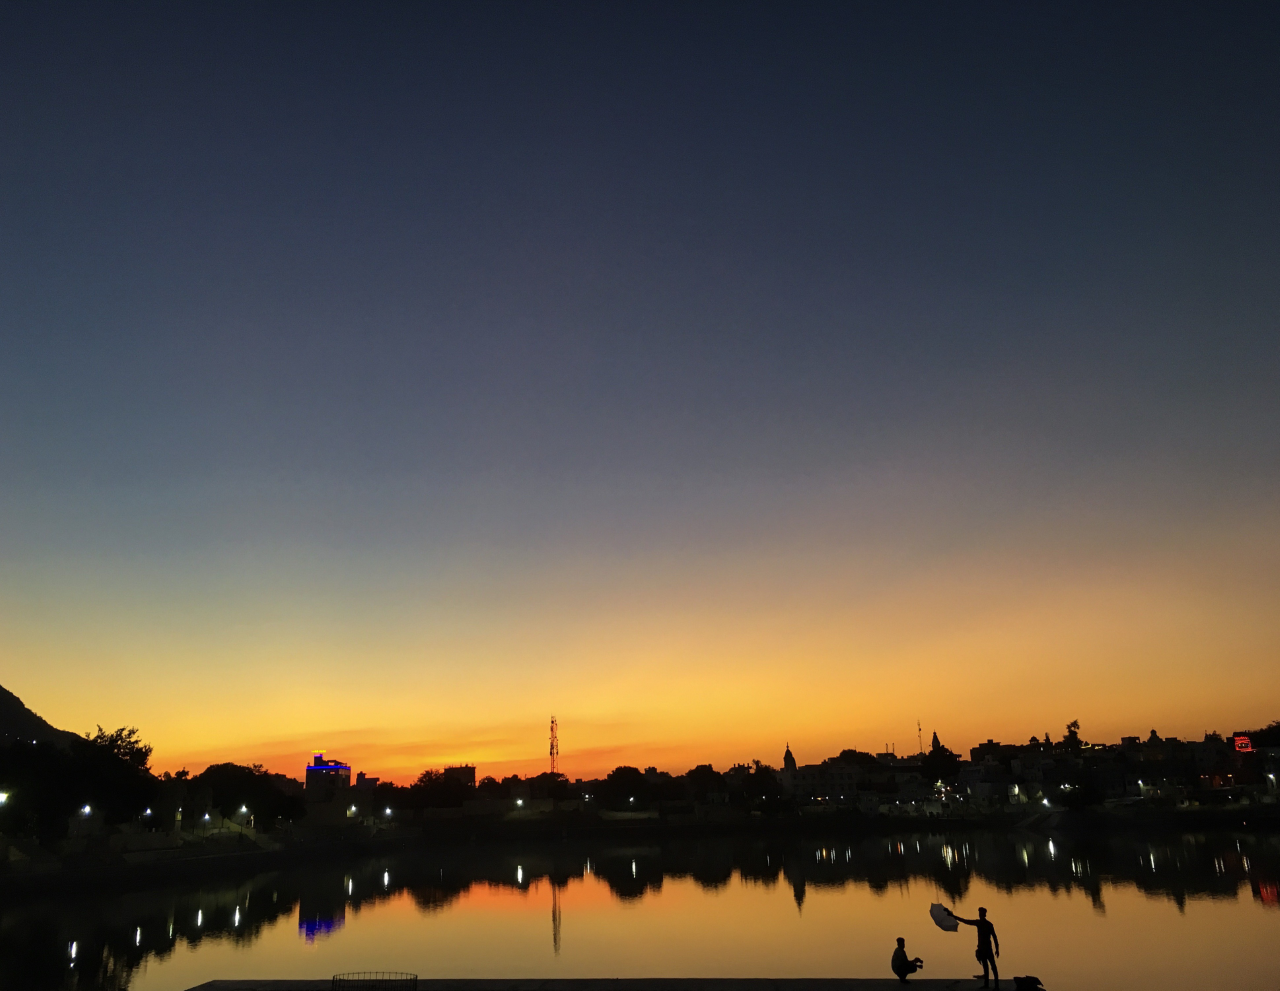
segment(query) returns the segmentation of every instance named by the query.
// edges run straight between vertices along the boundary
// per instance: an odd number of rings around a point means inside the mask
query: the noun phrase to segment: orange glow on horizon
[[[682,550],[663,546],[632,560],[571,551],[513,560],[492,580],[461,576],[444,590],[415,577],[409,562],[379,583],[333,589],[312,577],[320,565],[267,572],[251,595],[234,582],[173,604],[151,576],[91,575],[69,623],[38,607],[11,614],[2,638],[6,656],[23,660],[7,669],[1,682],[52,724],[81,732],[96,725],[138,725],[160,772],[230,760],[299,777],[315,743],[365,773],[406,785],[424,769],[469,762],[483,777],[546,771],[550,713],[559,717],[563,771],[571,778],[594,778],[623,763],[682,773],[698,763],[726,766],[755,759],[777,766],[788,740],[801,763],[815,763],[844,749],[916,751],[916,721],[961,755],[988,737],[1022,742],[1078,719],[1087,739],[1106,741],[1152,729],[1186,738],[1266,724],[1280,715],[1274,659],[1279,653],[1280,527],[1259,520],[1206,519],[1177,533],[1081,535],[1036,518],[925,556],[857,541],[834,523],[756,545]],[[250,602],[266,602],[266,619],[228,624],[226,614],[254,616]]]

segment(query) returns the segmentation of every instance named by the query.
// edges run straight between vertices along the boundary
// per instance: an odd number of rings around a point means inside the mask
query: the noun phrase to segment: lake
[[[138,890],[5,898],[0,914],[0,973],[4,986],[178,991],[217,977],[312,978],[350,970],[406,970],[424,977],[885,977],[896,936],[926,961],[925,977],[974,975],[974,929],[944,933],[928,919],[929,904],[940,901],[967,918],[986,905],[1002,945],[1002,975],[1036,973],[1050,989],[1158,987],[1167,991],[1224,987],[1277,991],[1280,975],[1280,837],[1244,833],[1076,838],[971,832],[803,840],[725,839],[508,845],[463,845]]]

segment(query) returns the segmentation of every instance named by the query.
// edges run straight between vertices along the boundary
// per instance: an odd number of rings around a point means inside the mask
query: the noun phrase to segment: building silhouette
[[[322,750],[313,753],[312,762],[306,767],[305,778],[305,798],[310,803],[330,802],[344,793],[351,787],[351,767],[339,761],[326,759]]]

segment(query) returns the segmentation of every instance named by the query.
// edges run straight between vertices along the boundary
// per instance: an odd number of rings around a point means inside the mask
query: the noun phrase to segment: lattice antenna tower
[[[550,725],[550,772],[553,776],[558,773],[559,744],[558,741],[558,728],[556,718],[552,715]]]

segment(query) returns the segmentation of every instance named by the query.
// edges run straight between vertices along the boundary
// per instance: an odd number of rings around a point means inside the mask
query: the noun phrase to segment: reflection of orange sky
[[[1274,913],[1244,898],[1190,898],[1184,907],[1130,887],[1102,886],[1106,912],[1098,911],[1084,892],[1050,892],[1044,888],[1000,890],[978,877],[958,901],[921,878],[876,892],[864,884],[809,886],[801,909],[785,879],[771,885],[733,879],[712,891],[687,878],[665,878],[660,890],[621,902],[598,877],[574,879],[560,891],[561,950],[554,950],[550,884],[544,881],[525,890],[477,883],[445,906],[424,912],[403,892],[347,913],[344,927],[308,945],[298,934],[296,916],[246,945],[228,939],[203,941],[197,949],[150,962],[131,987],[136,991],[172,991],[216,978],[297,979],[378,967],[438,978],[653,977],[884,977],[896,936],[904,936],[912,953],[922,955],[933,978],[953,978],[973,973],[973,933],[942,933],[927,918],[930,901],[944,901],[971,918],[979,905],[988,907],[1000,938],[1003,974],[1036,973],[1049,987],[1089,987],[1107,991],[1144,986],[1179,991],[1219,986],[1223,958],[1232,961],[1234,985],[1262,989],[1274,976]]]
[[[1274,527],[1225,519],[1067,530],[1051,516],[1012,522],[998,531],[902,550],[831,522],[831,532],[703,549],[664,547],[630,557],[577,552],[513,559],[483,574],[467,561],[451,565],[447,580],[418,574],[412,561],[388,561],[348,579],[349,563],[289,560],[244,576],[119,567],[100,575],[88,563],[60,586],[55,606],[8,612],[3,630],[4,684],[55,725],[78,730],[135,724],[155,747],[153,766],[164,771],[229,759],[299,776],[312,747],[368,773],[407,784],[423,768],[473,762],[481,775],[532,774],[547,768],[547,723],[554,712],[560,723],[562,768],[571,778],[597,776],[623,762],[681,773],[697,763],[778,762],[788,742],[801,762],[819,761],[844,749],[915,751],[917,723],[960,752],[984,739],[1025,740],[1079,718],[1086,738],[1106,741],[1152,729],[1185,737],[1263,724],[1280,715],[1278,541]]]

